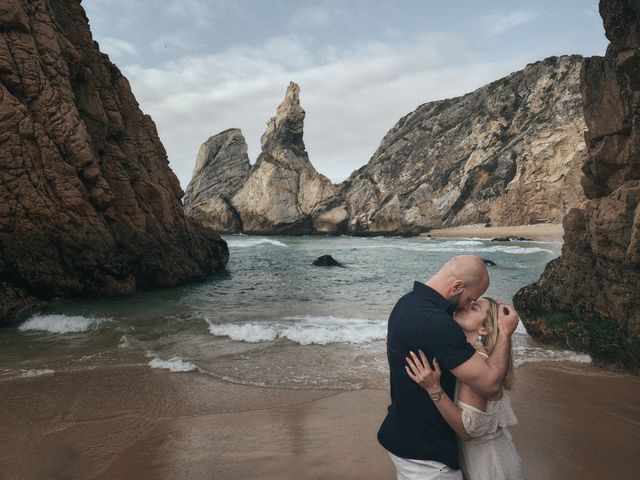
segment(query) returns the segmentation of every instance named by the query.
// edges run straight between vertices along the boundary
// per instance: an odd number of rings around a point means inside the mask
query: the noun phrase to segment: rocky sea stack
[[[565,243],[560,257],[549,263],[539,281],[520,290],[514,300],[529,333],[534,337],[588,352],[599,362],[621,365],[633,372],[640,373],[640,225],[640,80],[640,2],[629,0],[601,0],[600,11],[610,44],[604,58],[594,57],[586,60],[581,80],[581,86],[588,129],[586,136],[588,154],[583,169],[582,183],[588,202],[584,208],[572,210],[564,219]]]
[[[288,87],[284,99],[277,109],[276,115],[268,121],[266,130],[260,139],[262,152],[249,172],[246,143],[238,130],[230,130],[237,140],[237,144],[228,143],[208,156],[212,159],[205,165],[200,160],[203,148],[214,139],[231,135],[224,132],[211,138],[201,148],[193,177],[186,192],[195,192],[185,198],[185,212],[224,232],[240,232],[259,234],[306,234],[314,231],[313,219],[319,208],[336,195],[336,189],[329,179],[317,172],[309,160],[303,140],[303,129],[305,113],[300,104],[298,85],[292,82]],[[230,220],[226,223],[227,213]]]
[[[126,79],[92,39],[87,17],[78,0],[3,0],[0,10],[0,306],[0,324],[12,321],[20,310],[54,297],[87,295],[110,296],[131,294],[137,290],[203,279],[214,270],[225,266],[228,256],[227,244],[212,230],[184,215],[180,199],[184,193],[169,166],[167,156],[150,117],[142,113]]]
[[[247,176],[248,162],[244,140],[238,130],[229,130],[211,138],[202,146],[185,199],[185,211],[224,232],[308,234],[321,233],[363,235],[415,235],[433,228],[480,223],[496,226],[559,222],[570,208],[581,205],[585,200],[579,180],[585,149],[583,133],[586,129],[579,86],[583,58],[578,55],[547,58],[462,97],[427,103],[401,119],[386,135],[371,160],[340,185],[335,185],[313,168],[303,143],[304,112],[300,106],[298,85],[292,83],[262,139],[262,153]]]
[[[232,198],[241,189],[248,178],[251,170],[251,166],[247,152],[247,145],[240,129],[229,129],[210,138],[200,147],[192,176],[192,180],[187,187],[183,200],[185,213],[198,219],[203,223],[221,232],[238,232],[243,230],[242,220],[232,204]]]

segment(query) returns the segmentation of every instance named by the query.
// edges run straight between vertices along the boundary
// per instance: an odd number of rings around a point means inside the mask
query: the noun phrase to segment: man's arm
[[[497,342],[489,358],[485,360],[482,356],[476,353],[468,360],[451,371],[460,381],[470,386],[474,391],[487,398],[493,398],[499,394],[507,372],[509,355],[511,348],[511,336],[517,327],[518,315],[513,307],[506,305],[500,305],[498,321],[499,331]]]

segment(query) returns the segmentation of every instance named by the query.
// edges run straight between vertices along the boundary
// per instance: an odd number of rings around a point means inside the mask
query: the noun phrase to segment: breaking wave
[[[209,330],[211,334],[218,336],[227,336],[233,340],[253,343],[274,341],[280,339],[285,339],[303,345],[324,345],[338,343],[363,344],[385,339],[387,331],[387,320],[374,320],[354,318],[343,318],[331,316],[312,316],[308,315],[287,317],[277,321],[272,321],[216,324],[209,322]]]
[[[25,322],[18,326],[18,331],[44,331],[58,334],[84,332],[97,329],[100,325],[109,320],[105,318],[97,318],[93,317],[50,314],[42,315],[38,314],[31,317]]]

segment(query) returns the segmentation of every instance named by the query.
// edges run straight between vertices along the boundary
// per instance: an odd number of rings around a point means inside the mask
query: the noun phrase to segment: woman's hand
[[[498,324],[499,332],[508,336],[512,335],[516,329],[519,321],[519,317],[517,312],[514,307],[508,304],[500,304],[498,312]]]
[[[441,392],[440,380],[441,376],[441,370],[436,359],[433,360],[434,370],[431,369],[425,354],[421,350],[419,358],[412,350],[410,353],[411,357],[404,357],[408,364],[405,368],[410,378],[429,393]]]

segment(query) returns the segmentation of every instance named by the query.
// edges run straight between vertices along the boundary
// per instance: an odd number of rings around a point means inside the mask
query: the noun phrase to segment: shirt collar
[[[455,306],[453,305],[445,298],[439,293],[424,283],[415,281],[413,291],[433,301],[437,306],[452,316],[455,311]]]

